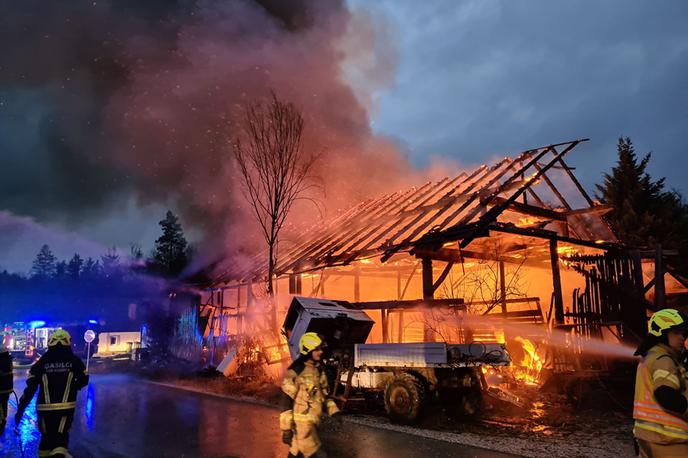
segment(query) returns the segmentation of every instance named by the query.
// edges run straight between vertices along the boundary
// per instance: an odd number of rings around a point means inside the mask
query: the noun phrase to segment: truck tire
[[[417,420],[421,412],[425,398],[425,390],[420,380],[414,376],[408,373],[400,373],[395,375],[386,385],[384,395],[385,409],[391,421],[396,423],[405,424],[412,424]]]
[[[480,380],[476,374],[472,373],[470,377],[470,386],[464,388],[461,393],[458,406],[458,413],[467,418],[474,418],[480,415],[483,409],[483,400]]]
[[[478,390],[470,390],[462,393],[459,403],[459,413],[466,418],[474,418],[480,415],[483,409],[483,404],[482,393]]]

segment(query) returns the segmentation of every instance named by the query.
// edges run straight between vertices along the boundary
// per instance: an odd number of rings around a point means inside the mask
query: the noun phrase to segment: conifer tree
[[[658,243],[668,248],[680,248],[685,245],[688,235],[684,233],[688,227],[686,223],[688,213],[679,193],[664,190],[665,182],[664,177],[654,182],[646,170],[651,157],[649,152],[639,161],[630,138],[620,138],[618,142],[618,162],[609,174],[605,174],[603,184],[597,186],[600,198],[603,202],[611,205],[613,209],[606,217],[620,240],[632,246],[651,247]]]
[[[47,244],[44,244],[37,255],[32,264],[31,274],[34,278],[45,279],[53,277],[56,272],[56,258]]]
[[[159,222],[163,233],[155,242],[155,248],[153,254],[153,264],[156,271],[163,276],[173,277],[181,273],[188,263],[188,258],[187,254],[188,244],[184,236],[181,224],[180,224],[176,215],[168,210],[164,219]]]
[[[76,281],[80,276],[84,262],[82,258],[76,252],[70,260],[67,267],[67,273],[70,278]]]

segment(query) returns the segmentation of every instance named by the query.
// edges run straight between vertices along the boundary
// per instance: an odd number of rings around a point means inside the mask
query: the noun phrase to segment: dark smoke
[[[1,2],[0,27],[0,121],[0,138],[2,165],[0,169],[0,207],[20,214],[52,219],[89,216],[83,213],[104,211],[114,197],[131,189],[134,183],[125,173],[112,168],[108,160],[107,143],[107,127],[104,123],[104,108],[112,96],[127,85],[137,59],[145,58],[145,52],[135,51],[126,41],[132,36],[143,35],[160,47],[175,36],[180,24],[164,19],[173,15],[179,16],[190,7],[168,2],[145,2],[127,1],[105,2],[56,2],[28,1],[16,2],[9,0]]]
[[[356,52],[371,54],[375,63],[366,68],[371,85],[386,85],[393,66],[393,53],[381,46],[375,22],[349,12],[342,1],[219,0],[54,2],[1,0],[0,31],[0,209],[45,220],[95,219],[133,194],[141,203],[176,202],[186,225],[193,224],[227,241],[238,221],[245,221],[228,145],[240,106],[265,96],[273,89],[281,98],[294,102],[305,114],[308,147],[325,153],[319,169],[329,212],[367,195],[399,185],[402,172],[408,173],[407,163],[388,142],[371,135],[366,107],[343,80],[342,66],[346,58],[356,58],[345,47],[347,34],[356,36]],[[361,37],[367,37],[369,49],[362,48]]]

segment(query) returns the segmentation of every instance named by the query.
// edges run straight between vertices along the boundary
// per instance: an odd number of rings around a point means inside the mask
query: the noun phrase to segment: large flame
[[[521,343],[524,355],[521,361],[513,366],[513,375],[518,380],[529,385],[538,385],[541,371],[543,367],[543,363],[542,360],[538,354],[536,347],[531,340],[518,336],[514,340]]]

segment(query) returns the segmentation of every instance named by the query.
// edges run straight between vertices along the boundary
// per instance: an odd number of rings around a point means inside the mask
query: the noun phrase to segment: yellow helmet
[[[311,352],[323,346],[323,341],[321,337],[316,333],[312,332],[304,333],[299,342],[300,346],[300,353],[303,355],[307,355]]]
[[[56,345],[71,346],[71,338],[70,334],[66,331],[62,329],[59,329],[52,333],[49,339],[48,346],[52,347]]]
[[[672,309],[663,309],[654,313],[651,318],[649,324],[649,334],[659,337],[671,330],[688,329],[688,322],[684,316],[678,310]]]

